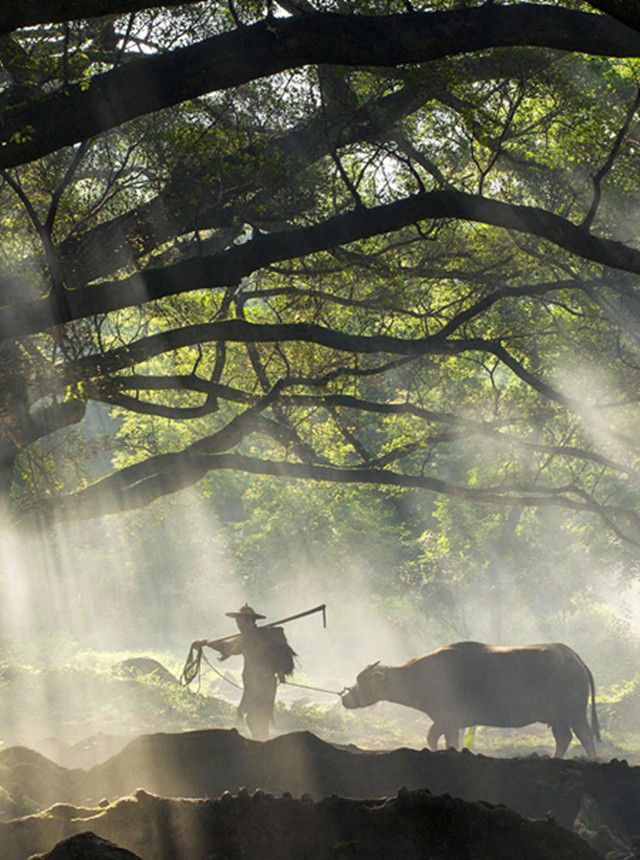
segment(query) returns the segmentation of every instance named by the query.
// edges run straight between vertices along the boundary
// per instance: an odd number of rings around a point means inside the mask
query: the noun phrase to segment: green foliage
[[[207,630],[223,601],[241,593],[274,605],[287,603],[295,587],[319,592],[338,605],[363,595],[402,639],[404,652],[467,636],[496,641],[561,638],[575,645],[606,685],[633,677],[640,649],[620,593],[637,578],[638,448],[638,301],[636,280],[569,251],[558,226],[557,243],[469,219],[439,218],[322,250],[286,254],[222,288],[217,264],[224,253],[248,240],[247,259],[265,239],[428,191],[453,189],[553,215],[564,227],[581,224],[594,198],[594,183],[625,121],[640,74],[638,60],[506,48],[395,68],[306,68],[259,79],[133,120],[73,149],[63,149],[9,174],[0,189],[1,263],[10,273],[7,304],[51,295],[59,263],[67,287],[81,292],[106,283],[115,295],[126,278],[164,269],[165,298],[90,317],[30,338],[16,351],[24,396],[4,369],[1,408],[17,458],[13,494],[20,508],[81,491],[122,469],[123,483],[112,482],[114,504],[153,485],[168,496],[149,508],[55,537],[74,585],[66,599],[82,637],[92,636],[83,575],[108,630],[121,627],[136,647]],[[27,30],[17,35],[7,96],[9,113],[57,88],[92,89],[94,76],[126,63],[179,48],[264,18],[265,3],[241,0],[233,6],[210,4]],[[396,355],[335,349],[298,339],[247,342],[202,340],[141,358],[118,371],[82,373],[88,359],[159,336],[223,321],[257,325],[318,326],[344,335],[422,340],[447,347],[400,364]],[[186,495],[169,495],[188,481],[194,445],[213,439],[283,379],[290,384],[260,417],[264,422],[210,456],[231,452],[274,466],[275,478],[226,469],[213,470]],[[632,125],[606,175],[592,234],[629,242],[638,206],[638,140]],[[346,482],[369,472],[441,481],[441,492]],[[286,465],[340,469],[342,484],[292,480]],[[406,12],[406,3],[368,0],[349,8],[356,13]],[[56,424],[49,413],[89,401],[83,423]],[[34,588],[32,615],[46,627],[51,587]],[[207,288],[185,293],[201,259],[209,259]],[[196,721],[191,700],[174,691],[171,708]],[[388,102],[410,92],[409,108],[385,121]],[[331,404],[331,396],[370,402],[371,409]],[[144,375],[182,384],[144,388]],[[426,9],[459,8],[455,0],[433,0]],[[484,491],[500,503],[473,502],[469,494]],[[507,363],[482,345],[501,346],[512,360]],[[26,124],[12,142],[27,143],[33,130]],[[423,414],[392,411],[407,403]],[[328,0],[318,10],[345,9]],[[542,3],[584,9],[584,3]],[[9,572],[0,575],[9,593]]]

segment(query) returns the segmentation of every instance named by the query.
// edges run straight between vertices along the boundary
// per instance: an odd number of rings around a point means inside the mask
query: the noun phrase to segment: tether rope
[[[344,693],[346,688],[339,692],[337,691],[299,683],[295,683],[290,681],[285,681],[281,683],[283,683],[286,685],[314,691],[322,692],[334,695],[341,697]]]
[[[225,673],[221,671],[209,661],[201,646],[192,646],[180,679],[182,686],[188,686],[197,676],[198,680],[198,693],[200,690],[201,666],[202,660],[222,679],[237,689],[242,690],[243,686],[236,682]],[[318,692],[321,692],[341,697],[345,690],[339,692],[335,690],[289,681],[283,681],[285,685]]]

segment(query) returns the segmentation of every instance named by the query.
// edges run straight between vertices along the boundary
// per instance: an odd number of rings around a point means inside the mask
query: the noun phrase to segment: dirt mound
[[[120,848],[112,842],[103,839],[90,832],[86,832],[66,839],[56,845],[54,849],[45,855],[33,855],[29,860],[141,860],[138,856],[125,849]]]
[[[14,818],[25,813],[28,810],[23,810],[7,790],[0,786],[0,820],[10,818]]]
[[[126,737],[97,733],[72,744],[56,738],[46,738],[37,744],[38,751],[58,764],[68,768],[79,768],[88,769],[109,759],[121,750],[132,740],[134,735]]]
[[[356,798],[393,795],[402,785],[412,789],[428,788],[433,794],[451,794],[469,801],[483,801],[506,805],[529,818],[540,818],[550,814],[567,828],[573,825],[585,794],[595,797],[607,819],[611,818],[617,831],[640,836],[640,822],[635,811],[640,807],[640,769],[617,763],[606,765],[532,757],[525,759],[495,759],[450,751],[434,752],[403,749],[381,753],[331,745],[306,732],[285,735],[263,744],[243,738],[235,731],[210,730],[180,734],[150,735],[136,739],[127,748],[104,764],[91,770],[82,784],[85,797],[117,797],[132,793],[138,785],[163,796],[210,797],[243,787],[321,798],[332,794]]]
[[[67,796],[75,796],[82,791],[82,781],[85,776],[83,771],[67,769],[58,765],[39,753],[24,747],[13,747],[0,752],[0,784],[11,797],[23,814],[37,810]]]
[[[513,860],[514,856],[534,860],[598,860],[598,856],[584,841],[550,821],[528,821],[505,808],[445,797],[434,797],[426,791],[409,792],[403,788],[394,799],[362,800],[331,798],[315,803],[310,799],[276,798],[263,792],[224,795],[218,801],[171,800],[139,792],[100,811],[57,806],[37,816],[0,825],[4,860],[22,860],[25,856],[75,832],[90,830],[149,860],[188,860],[207,857],[213,860],[286,860],[303,857],[307,860],[386,860],[390,857],[405,860]]]
[[[0,752],[0,783],[14,799],[25,798],[42,808],[56,802],[95,803],[102,798],[117,798],[130,794],[141,786],[152,793],[172,797],[215,797],[243,786],[278,793],[308,794],[317,799],[331,795],[356,798],[393,795],[402,785],[410,789],[428,788],[434,795],[451,794],[468,801],[482,801],[506,805],[527,818],[543,818],[549,814],[564,827],[571,828],[586,797],[592,798],[605,822],[625,839],[640,838],[640,768],[630,768],[623,761],[600,764],[583,761],[561,761],[544,758],[496,759],[450,751],[434,752],[403,749],[381,753],[327,744],[308,732],[285,735],[265,743],[248,740],[233,730],[211,730],[172,734],[156,734],[139,737],[106,762],[87,771],[63,769],[30,750],[15,748]]]

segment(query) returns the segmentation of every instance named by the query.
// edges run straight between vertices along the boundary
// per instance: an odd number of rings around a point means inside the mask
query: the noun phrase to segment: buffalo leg
[[[571,742],[572,738],[571,728],[565,723],[555,723],[551,726],[556,745],[554,756],[556,758],[562,758],[566,752]]]
[[[443,728],[438,724],[434,722],[431,727],[428,733],[427,740],[428,745],[431,750],[437,750],[439,738],[444,732]]]
[[[594,759],[596,758],[596,751],[594,741],[593,733],[584,715],[572,723],[572,728],[585,750],[589,758]]]

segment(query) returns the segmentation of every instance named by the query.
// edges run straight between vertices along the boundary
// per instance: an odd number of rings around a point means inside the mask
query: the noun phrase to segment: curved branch
[[[308,480],[346,484],[363,484],[423,490],[492,506],[552,507],[600,515],[610,525],[614,525],[619,535],[632,542],[631,538],[622,534],[612,517],[622,516],[637,528],[639,520],[636,512],[615,506],[603,506],[571,487],[550,488],[529,493],[503,492],[459,485],[438,478],[403,474],[388,470],[373,468],[343,468],[305,463],[265,460],[234,453],[213,454],[201,453],[208,440],[201,440],[199,452],[192,446],[179,454],[161,455],[105,478],[76,494],[45,500],[29,513],[47,517],[71,516],[86,519],[136,508],[148,504],[155,499],[194,484],[211,471],[230,470],[287,479]],[[581,500],[571,498],[576,493]]]
[[[144,58],[91,79],[89,87],[73,85],[31,104],[6,112],[0,134],[0,167],[7,168],[23,164],[135,118],[214,91],[232,88],[256,79],[312,64],[359,66],[387,66],[416,63],[494,48],[524,46],[552,48],[605,56],[638,57],[637,34],[609,17],[526,3],[511,7],[489,6],[440,12],[417,12],[385,16],[344,15],[327,13],[273,19],[212,37],[197,44],[161,55]]]
[[[425,219],[457,219],[474,221],[537,236],[585,259],[640,275],[640,251],[617,241],[594,236],[562,217],[538,208],[510,204],[459,191],[444,190],[422,193],[385,205],[352,211],[329,219],[315,226],[262,235],[242,245],[208,257],[194,258],[167,267],[146,270],[128,279],[65,292],[63,305],[54,298],[21,303],[0,309],[0,338],[15,337],[40,331],[71,321],[194,290],[238,286],[243,278],[271,263],[304,256],[369,237],[392,232]]]
[[[388,304],[370,299],[357,299],[338,295],[327,291],[309,288],[285,287],[276,287],[248,291],[243,289],[242,296],[244,302],[254,299],[263,300],[269,298],[288,297],[306,299],[316,299],[324,302],[350,308],[371,310],[375,312],[395,314],[421,320],[427,316],[426,312],[417,311],[394,304]]]
[[[192,407],[184,406],[176,406],[144,400],[98,386],[87,385],[86,394],[90,399],[108,404],[133,413],[175,420],[194,420],[216,412],[218,409],[217,400],[208,398],[202,405]],[[216,386],[210,386],[208,393],[217,395]]]
[[[59,23],[76,19],[128,13],[155,7],[169,8],[196,2],[198,0],[21,0],[20,3],[4,4],[0,12],[0,33],[5,33],[25,27],[48,23]]]
[[[189,232],[196,226],[200,229],[226,229],[236,221],[242,222],[253,218],[256,205],[265,194],[273,194],[282,188],[283,173],[273,165],[286,165],[288,175],[300,173],[334,148],[378,137],[388,128],[416,110],[437,91],[442,76],[434,72],[433,79],[425,85],[410,83],[400,90],[365,103],[345,119],[344,113],[333,112],[325,116],[316,116],[285,134],[270,140],[268,144],[268,158],[256,158],[256,143],[221,159],[218,175],[213,178],[196,174],[193,178],[200,190],[196,216],[190,177],[173,173],[163,191],[151,200],[84,233],[63,241],[58,250],[69,284],[79,286],[117,270],[169,239]],[[253,164],[249,187],[247,181],[247,165]],[[478,64],[485,72],[490,63]],[[249,190],[250,201],[243,200]]]
[[[322,395],[296,394],[288,395],[281,393],[279,399],[283,405],[294,407],[323,406],[344,408],[386,415],[409,415],[428,422],[462,425],[480,432],[494,431],[506,422],[487,423],[451,413],[424,408],[411,403],[385,403],[363,399],[350,395],[337,393]],[[107,402],[112,390],[159,391],[190,391],[213,395],[228,401],[246,404],[254,403],[260,400],[258,396],[224,384],[216,384],[194,376],[171,376],[134,375],[114,378],[106,382],[106,387],[86,385],[86,391],[90,398]],[[290,387],[312,386],[317,387],[329,384],[336,376],[329,373],[325,378],[290,377],[279,381],[279,390],[283,392]],[[398,362],[392,362],[387,365],[369,370],[342,368],[350,376],[369,375],[373,372],[379,373],[398,366]]]
[[[100,400],[102,395],[111,391],[132,390],[139,391],[166,390],[177,391],[184,390],[202,393],[212,397],[217,397],[239,403],[250,404],[258,400],[258,396],[221,383],[203,379],[192,373],[188,375],[150,375],[134,374],[106,379],[99,385],[87,384],[87,389],[90,393],[91,398]],[[416,360],[414,357],[406,357],[370,367],[354,367],[342,366],[317,377],[291,377],[281,380],[282,389],[295,386],[316,387],[323,387],[342,378],[360,378],[383,374],[390,370],[394,370]],[[284,401],[292,399],[285,396]]]
[[[543,296],[553,292],[565,290],[592,288],[606,284],[602,279],[596,279],[586,282],[575,279],[568,279],[563,281],[544,282],[537,284],[528,284],[512,288],[500,288],[479,300],[469,307],[457,314],[439,330],[438,335],[442,337],[447,337],[454,333],[465,324],[490,309],[493,305],[506,298],[513,298]]]
[[[640,4],[639,0],[587,0],[588,4],[625,24],[634,29],[640,31]]]
[[[629,476],[638,477],[637,470],[596,452],[569,445],[551,445],[530,442],[505,433],[500,429],[509,421],[489,422],[474,420],[463,415],[428,409],[412,403],[387,403],[369,400],[345,394],[336,393],[323,395],[296,394],[290,395],[281,394],[278,401],[285,407],[324,407],[332,409],[341,408],[386,416],[397,415],[407,415],[431,423],[453,425],[461,429],[449,432],[449,440],[467,438],[472,435],[479,435],[499,444],[599,465]],[[258,402],[259,397],[227,385],[215,384],[192,376],[172,377],[134,376],[114,379],[120,389],[149,390],[196,391],[202,393],[212,392],[221,399],[244,404]],[[134,411],[179,419],[191,417],[189,407],[171,407],[127,398],[128,408]],[[85,388],[91,398],[120,405],[110,394],[101,393],[89,385]],[[305,385],[305,379],[281,379],[280,391],[284,391],[290,385]]]
[[[256,324],[236,319],[218,322],[189,326],[142,338],[131,345],[114,349],[101,355],[81,358],[63,370],[62,378],[66,384],[112,374],[127,367],[132,367],[164,353],[198,344],[222,341],[242,343],[270,343],[309,342],[338,351],[365,354],[385,353],[406,356],[441,355],[454,356],[473,351],[494,355],[528,385],[548,399],[571,407],[571,400],[531,373],[498,342],[475,338],[445,340],[436,335],[415,339],[406,339],[385,335],[355,335],[309,323],[273,324]]]

